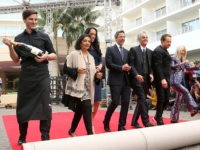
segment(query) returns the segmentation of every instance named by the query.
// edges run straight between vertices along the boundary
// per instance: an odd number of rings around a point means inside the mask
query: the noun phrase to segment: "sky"
[[[21,20],[21,13],[16,13],[18,14],[14,13],[11,13],[13,14],[0,14],[0,21],[3,20],[7,21],[8,20]],[[23,3],[23,0],[0,0],[0,7],[5,7],[9,6],[7,7],[12,6],[19,5]],[[31,4],[42,3],[49,2],[53,2],[64,1],[62,0],[24,0],[26,1],[30,1]]]
[[[3,14],[0,11],[0,21],[22,21],[22,18],[21,13],[17,13]],[[7,7],[11,6],[20,5],[23,3],[23,0],[0,0],[0,7]],[[12,29],[8,27],[7,26],[3,27],[0,26],[0,36],[6,34],[4,35],[14,34],[18,34],[15,32],[22,32],[20,31],[14,31],[13,27]],[[30,4],[42,3],[49,2],[54,2],[65,1],[63,0],[30,0]],[[61,30],[59,33],[59,36],[61,36]],[[5,32],[7,31],[11,31],[9,33]],[[29,0],[24,0],[27,1]],[[0,44],[1,46],[1,41]]]
[[[0,21],[6,20],[5,21],[11,20],[18,21],[16,20],[21,20],[21,13],[13,13],[9,14],[0,14]],[[15,5],[20,5],[22,2],[22,0],[0,0],[0,7],[4,7],[9,6],[7,7]],[[39,3],[47,0],[30,0],[31,3]]]
[[[20,20],[21,22],[21,13],[17,13],[16,15],[16,13],[8,14],[1,14],[1,11],[0,14],[0,21],[6,20],[4,21],[13,20],[15,21]],[[23,3],[23,0],[0,0],[0,7],[4,7],[16,5],[19,5]],[[30,0],[30,3],[33,4],[39,3],[52,2],[65,1],[63,0]],[[27,1],[29,0],[24,0]]]

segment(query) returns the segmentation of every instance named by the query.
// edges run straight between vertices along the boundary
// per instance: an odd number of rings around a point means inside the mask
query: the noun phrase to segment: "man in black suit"
[[[123,46],[123,45],[125,41],[125,34],[123,30],[115,32],[115,36],[116,44],[113,46],[107,48],[106,53],[105,59],[107,68],[109,69],[108,76],[108,85],[110,86],[111,98],[112,100],[110,105],[108,106],[103,123],[104,123],[104,129],[106,132],[110,132],[109,122],[113,113],[117,107],[121,99],[121,109],[120,114],[118,127],[118,131],[125,130],[125,127],[129,104],[130,98],[130,89],[128,76],[128,72],[131,68],[128,64],[128,52]]]
[[[148,105],[146,99],[147,93],[148,95],[148,90],[153,80],[152,70],[151,67],[151,63],[152,51],[146,47],[148,42],[148,38],[147,33],[143,31],[138,34],[138,40],[140,44],[136,47],[132,47],[129,52],[129,64],[132,68],[129,75],[131,86],[136,94],[138,98],[137,103],[132,120],[131,125],[135,127],[136,128],[141,128],[141,127],[138,122],[138,119],[141,114],[142,121],[145,127],[149,127],[154,126],[149,122],[148,109]]]
[[[163,125],[164,123],[162,118],[163,110],[165,109],[169,102],[170,86],[170,76],[171,66],[170,68],[171,61],[171,57],[167,49],[171,46],[171,35],[169,34],[163,34],[161,38],[161,45],[155,48],[152,55],[152,66],[154,74],[157,97],[158,98],[157,105],[157,109],[156,114],[154,118],[157,123],[157,125]]]

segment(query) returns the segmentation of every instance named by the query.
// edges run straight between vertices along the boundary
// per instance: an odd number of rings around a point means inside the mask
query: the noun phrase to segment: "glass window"
[[[160,8],[155,11],[156,17],[157,18],[165,15],[166,13],[166,6],[165,6],[161,8]]]
[[[135,0],[135,3],[136,5],[141,3],[143,1],[141,0]]]
[[[140,17],[136,19],[136,26],[141,25],[142,25],[142,17]]]
[[[184,7],[190,5],[194,3],[199,2],[199,0],[180,0],[180,3],[182,7]]]
[[[167,29],[164,29],[156,32],[156,37],[157,41],[159,41],[162,35],[167,33]]]
[[[182,24],[182,33],[184,33],[196,30],[200,29],[200,22],[199,18],[194,19],[183,23]]]

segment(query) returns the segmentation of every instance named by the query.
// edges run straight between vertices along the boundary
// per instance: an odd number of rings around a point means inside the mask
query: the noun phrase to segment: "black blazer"
[[[123,85],[124,80],[127,85],[129,84],[128,76],[128,73],[126,71],[122,71],[122,67],[124,64],[128,64],[128,50],[124,48],[123,49],[124,56],[123,61],[121,55],[118,48],[116,44],[115,45],[107,48],[106,50],[106,54],[105,59],[107,68],[109,69],[108,74],[108,79],[107,83],[110,85]]]
[[[135,47],[130,48],[130,50],[128,54],[129,60],[129,64],[132,68],[130,74],[133,78],[134,77],[138,74],[142,75],[144,74],[143,69],[143,60],[142,51],[140,47],[140,45]],[[147,57],[148,71],[150,71],[146,74],[151,74],[152,72],[151,66],[152,58],[152,50],[151,50],[147,48],[146,49]]]
[[[172,61],[171,57],[166,49],[164,49],[160,46],[159,46],[153,51],[152,58],[152,66],[154,74],[154,79],[159,82],[163,79],[169,80],[171,69],[171,59]]]

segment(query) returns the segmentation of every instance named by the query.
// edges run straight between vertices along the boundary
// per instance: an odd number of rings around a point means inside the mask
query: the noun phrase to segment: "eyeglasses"
[[[140,38],[144,38],[142,39],[147,38],[148,38],[148,36],[143,36]]]

